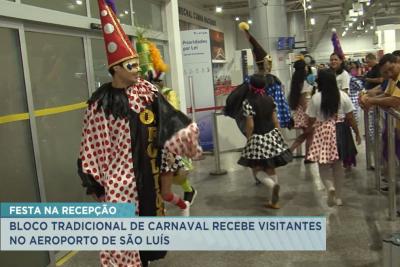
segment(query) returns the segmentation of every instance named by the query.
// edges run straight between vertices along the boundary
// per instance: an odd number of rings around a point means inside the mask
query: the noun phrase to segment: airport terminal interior
[[[137,216],[202,216],[297,217],[314,216],[326,218],[326,251],[170,251],[163,257],[148,259],[140,253],[71,250],[55,251],[0,251],[0,267],[91,267],[98,266],[169,267],[226,266],[265,267],[400,267],[400,199],[399,195],[400,121],[400,0],[70,0],[0,0],[0,112],[0,202],[132,202],[138,205]]]

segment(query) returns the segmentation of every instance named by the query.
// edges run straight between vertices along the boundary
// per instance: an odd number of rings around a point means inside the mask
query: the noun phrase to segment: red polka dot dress
[[[339,155],[337,147],[336,132],[336,120],[335,118],[322,122],[316,122],[315,129],[312,143],[309,149],[309,152],[306,159],[322,164],[326,164],[331,163],[339,159]]]
[[[328,164],[333,163],[338,160],[343,160],[348,153],[352,154],[350,142],[345,142],[348,138],[352,139],[350,130],[350,136],[346,136],[343,134],[343,130],[345,115],[353,111],[353,106],[349,97],[344,93],[340,91],[340,100],[337,113],[326,119],[322,112],[321,106],[322,98],[321,92],[317,92],[312,98],[307,110],[307,115],[311,118],[316,118],[315,130],[312,143],[309,149],[309,153],[306,159],[323,164]],[[349,145],[342,145],[347,144]]]
[[[294,128],[298,129],[307,128],[308,124],[308,118],[305,112],[306,108],[302,107],[304,106],[299,105],[295,111],[294,110],[293,116],[294,124]]]

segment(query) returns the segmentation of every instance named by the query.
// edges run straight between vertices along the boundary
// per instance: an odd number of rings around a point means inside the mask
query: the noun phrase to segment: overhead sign
[[[213,26],[216,26],[217,24],[216,20],[209,18],[194,11],[183,7],[179,7],[179,15],[182,16],[196,20],[202,22],[206,23]]]

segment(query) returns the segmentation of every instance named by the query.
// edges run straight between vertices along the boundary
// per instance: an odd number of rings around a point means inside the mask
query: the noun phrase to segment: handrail
[[[213,151],[215,162],[215,170],[210,172],[211,175],[223,175],[227,174],[227,171],[225,169],[221,169],[220,156],[219,142],[218,133],[218,129],[217,116],[224,115],[222,114],[224,113],[215,111],[213,114]]]
[[[397,109],[391,108],[387,108],[389,109],[382,109],[386,112],[394,117],[395,119],[400,120],[400,111]]]
[[[376,185],[376,189],[380,192],[382,153],[382,140],[381,136],[385,133],[380,130],[381,121],[381,112],[385,112],[387,114],[386,121],[387,146],[388,176],[387,176],[389,191],[389,195],[388,199],[389,203],[389,219],[393,221],[397,218],[396,197],[396,153],[395,149],[396,143],[396,123],[400,121],[400,111],[393,108],[386,109],[376,106],[372,109],[375,120],[373,121],[374,125],[374,141],[369,140],[370,137],[369,128],[370,130],[368,117],[370,113],[369,111],[364,111],[365,121],[366,150],[367,156],[367,168],[371,167],[370,157],[370,153],[374,152],[374,164]]]

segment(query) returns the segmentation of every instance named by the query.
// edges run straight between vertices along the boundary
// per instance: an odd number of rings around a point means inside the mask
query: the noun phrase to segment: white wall
[[[359,36],[355,35],[351,35],[343,37],[339,36],[340,42],[345,55],[348,54],[364,52],[375,52],[380,48],[376,45],[373,45],[373,33],[369,34],[363,34]],[[333,46],[331,40],[331,34],[333,34],[329,31],[324,34],[319,43],[316,47],[311,53],[317,62],[328,62],[330,54],[333,52]]]
[[[377,35],[379,45],[384,51],[384,53],[390,53],[394,51],[395,50],[400,50],[400,25],[393,24],[389,24],[387,25],[382,25],[377,27]]]
[[[251,46],[245,35],[245,33],[241,30],[239,29],[238,24],[237,22],[235,26],[236,36],[236,44],[237,50],[245,49],[250,48],[251,48]]]
[[[236,26],[235,21],[229,18],[227,18],[223,20],[223,28],[222,32],[224,33],[225,43],[225,50],[227,61],[230,61],[234,59],[234,53],[237,48],[236,45],[236,32],[235,28]]]

